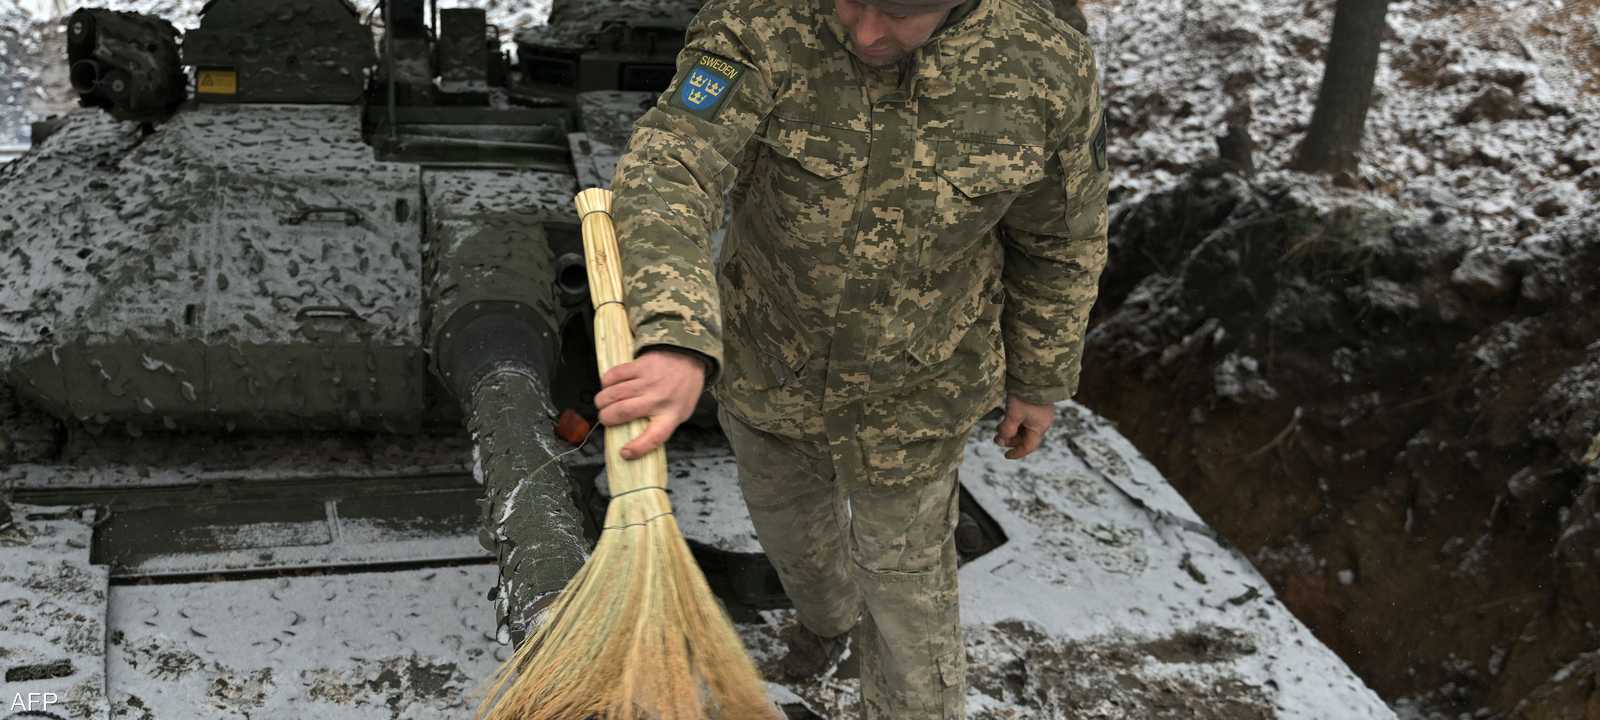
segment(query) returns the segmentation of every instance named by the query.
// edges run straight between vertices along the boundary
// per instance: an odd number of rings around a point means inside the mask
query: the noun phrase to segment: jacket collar
[[[981,39],[999,0],[976,0],[976,5],[953,23],[947,23],[933,34],[928,41],[913,54],[912,61],[918,67],[925,65],[924,58],[942,55],[952,59],[961,55]],[[814,0],[817,16],[842,51],[848,52],[848,34],[837,17],[835,0]],[[963,4],[956,11],[965,9]]]

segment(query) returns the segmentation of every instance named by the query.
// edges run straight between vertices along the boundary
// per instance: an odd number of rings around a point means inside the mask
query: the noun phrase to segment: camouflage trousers
[[[960,624],[954,531],[958,516],[957,471],[965,437],[935,441],[933,470],[912,482],[890,486],[854,486],[840,478],[856,474],[836,472],[826,446],[781,437],[754,428],[723,410],[718,415],[737,457],[741,488],[763,548],[775,566],[804,626],[820,636],[833,637],[853,629],[852,649],[861,659],[862,717],[868,720],[958,720],[964,717],[965,661]]]

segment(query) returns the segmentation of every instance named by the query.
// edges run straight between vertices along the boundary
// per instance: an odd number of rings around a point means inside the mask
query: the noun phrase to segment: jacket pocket
[[[956,309],[953,325],[946,322],[935,322],[914,335],[908,347],[909,354],[922,366],[929,367],[940,364],[950,359],[961,342],[971,330],[981,308],[981,303],[966,301]]]
[[[914,292],[908,294],[919,302],[902,303],[899,314],[913,320],[907,352],[922,367],[931,367],[948,361],[971,333],[979,333],[981,342],[970,347],[981,357],[989,354],[998,332],[1000,309],[1004,296],[1000,278],[1000,263],[998,247],[984,249],[972,249],[966,265],[924,273]],[[925,312],[919,305],[928,298],[939,298]]]
[[[798,324],[786,309],[776,306],[767,290],[773,281],[751,265],[750,250],[741,244],[733,247],[720,272],[719,288],[724,324],[725,375],[734,389],[762,390],[790,385],[796,381],[809,360],[809,348]]]
[[[758,160],[746,202],[768,209],[767,223],[777,233],[803,244],[823,244],[834,246],[853,229],[855,206],[861,193],[869,146],[866,133],[771,115],[764,130],[754,137],[767,149]]]
[[[968,259],[967,250],[977,242],[990,237],[1017,196],[1027,187],[1044,179],[1047,155],[1043,146],[1024,144],[1008,144],[958,140],[934,142],[935,171],[943,181],[935,184],[934,217],[922,246],[922,263],[924,267],[941,267]]]

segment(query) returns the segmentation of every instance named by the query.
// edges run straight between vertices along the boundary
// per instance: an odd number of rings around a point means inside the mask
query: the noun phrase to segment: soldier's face
[[[895,64],[926,42],[942,23],[959,0],[950,7],[916,14],[896,15],[859,0],[836,0],[836,12],[839,20],[849,34],[850,51],[866,63],[875,66],[889,66]]]

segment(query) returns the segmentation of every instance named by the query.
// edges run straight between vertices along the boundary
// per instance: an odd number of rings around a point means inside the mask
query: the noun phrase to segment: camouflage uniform
[[[960,718],[964,690],[953,544],[955,469],[973,424],[1009,394],[1038,404],[1063,400],[1075,393],[1084,329],[1105,258],[1107,165],[1096,67],[1089,44],[1035,0],[981,0],[898,67],[878,70],[853,59],[830,0],[712,0],[692,22],[673,86],[638,123],[613,184],[629,312],[639,347],[666,345],[700,352],[713,361],[711,376],[741,468],[741,482],[758,531],[806,625],[823,636],[844,631],[864,612],[858,634],[867,718]],[[735,210],[716,273],[708,244],[728,194]]]
[[[1061,19],[1086,36],[1088,32],[1087,20],[1080,7],[1078,0],[1050,0],[1050,4],[1054,13]]]

